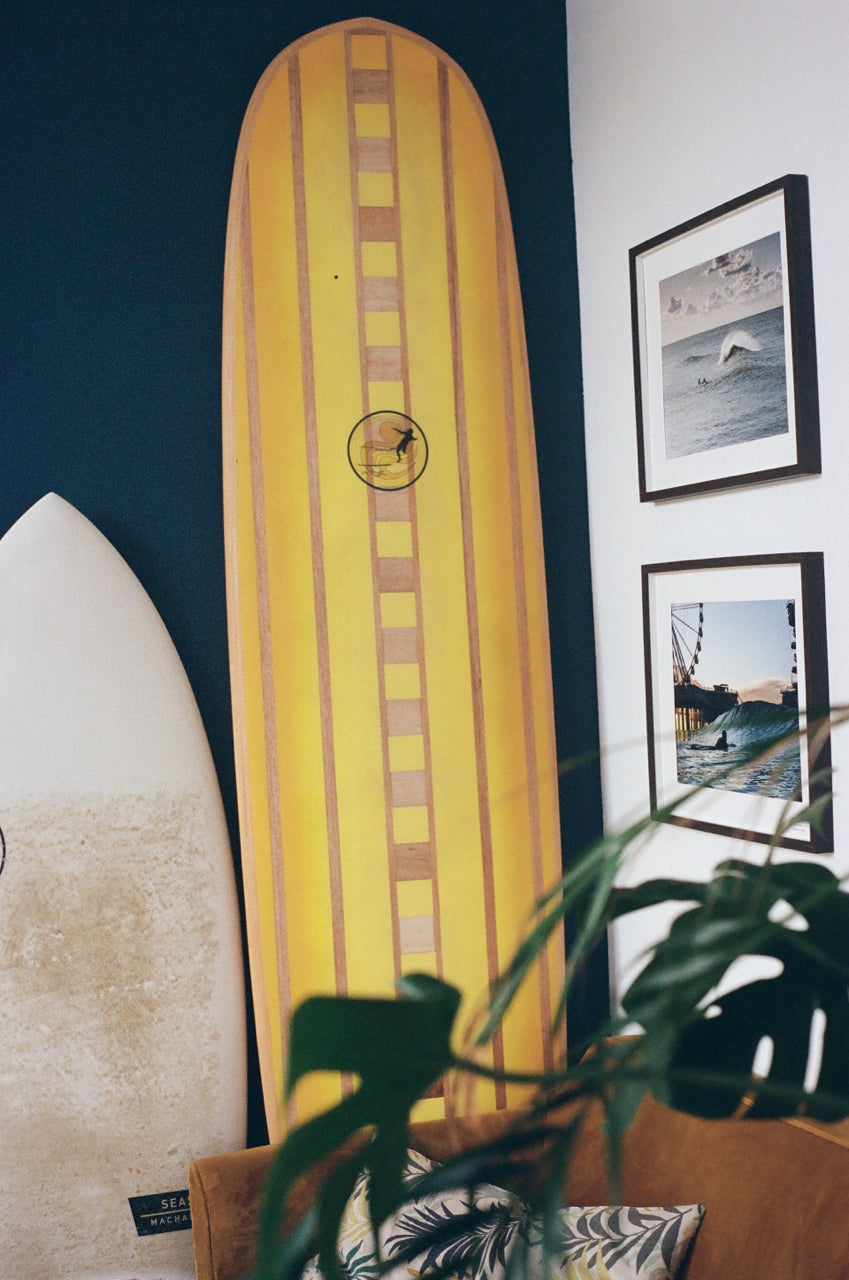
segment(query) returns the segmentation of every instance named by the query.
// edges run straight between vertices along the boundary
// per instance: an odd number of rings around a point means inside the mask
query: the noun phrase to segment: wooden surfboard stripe
[[[532,675],[531,652],[528,619],[528,595],[523,556],[521,495],[515,483],[511,488],[510,517],[513,533],[513,571],[517,605],[521,682],[521,701],[524,736],[524,755],[527,793],[532,799],[529,811],[530,847],[534,900],[540,900],[546,887],[542,859],[542,826],[540,808],[540,781],[534,730],[533,707],[531,701]],[[510,306],[506,252],[507,239],[502,207],[495,192],[494,203],[496,214],[496,245],[500,302],[502,362],[507,449],[510,475],[517,477],[519,472],[515,393],[511,376],[512,370],[510,323]],[[544,1027],[550,1015],[552,994],[549,955],[544,950],[539,958],[539,995],[541,1020]],[[550,1036],[543,1039],[544,1066],[547,1071],[554,1068],[554,1045]],[[529,408],[529,387],[525,385],[522,390],[528,397]]]
[[[472,522],[471,474],[466,407],[462,328],[454,183],[449,68],[440,60],[438,67],[438,77],[447,252],[452,360],[465,578],[475,744],[477,793],[483,869],[487,964],[490,982],[498,978],[499,966],[493,852],[493,839],[488,770],[475,556]],[[501,1071],[505,1066],[503,1032],[499,1026],[492,1043],[494,1065]],[[499,1080],[495,1086],[496,1106],[500,1109],[507,1105],[506,1086]]]
[[[368,490],[386,801],[387,840],[390,853],[390,881],[396,978],[403,972],[403,957],[431,958],[435,971],[441,975],[443,963],[439,921],[439,898],[427,703],[427,684],[421,628],[422,602],[414,489],[394,491]],[[353,204],[359,213],[355,246],[363,376],[363,414],[382,408],[378,400],[385,389],[374,384],[398,383],[405,414],[410,415],[410,391],[404,339],[403,249],[399,203],[391,41],[381,32],[371,35],[364,32],[346,35]],[[385,594],[409,593],[414,601],[416,625],[401,627],[383,626]],[[397,885],[403,881],[430,885],[431,915],[403,915]],[[394,244],[396,275],[370,276],[365,267],[368,244]],[[387,667],[400,663],[419,690],[418,699],[393,699],[387,693]],[[392,738],[406,737],[408,750],[419,751],[425,767],[416,771],[393,768]],[[421,839],[412,858],[397,836],[404,819],[403,810],[418,810]],[[381,555],[377,524],[392,521],[395,538],[409,544],[410,556]],[[358,103],[380,108],[385,136],[366,135],[356,109]],[[381,332],[385,334],[393,317],[398,344],[370,343],[370,314],[383,316]],[[367,174],[385,174],[390,183],[383,190],[384,205],[366,203],[376,189],[367,182]],[[361,53],[384,66],[360,67]]]
[[[265,773],[274,919],[275,944],[279,954],[286,955],[288,948],[288,919],[283,868],[283,844],[279,785],[279,762],[272,637],[262,455],[262,444],[257,357],[253,336],[256,331],[254,302],[250,186],[246,179],[241,214],[242,226],[240,240],[243,319],[245,338],[246,391],[256,577],[258,624],[265,745]],[[272,1036],[267,1001],[269,996],[262,973],[253,998],[259,1007],[257,1022],[258,1039],[270,1049]],[[292,1007],[292,999],[288,971],[277,971],[277,1001],[281,1025],[286,1026]],[[276,1088],[276,1082],[265,1080],[263,1088]],[[263,1059],[263,1066],[270,1060],[268,1052]]]
[[[318,429],[313,354],[303,130],[299,57],[290,59],[289,88],[294,187],[298,285],[306,440],[306,463],[308,480],[315,609],[315,619],[319,675],[321,726],[323,749],[325,804],[330,881],[332,937],[336,991],[344,995],[348,989],[337,782],[333,738],[333,703],[328,632],[327,599],[322,531],[322,509],[318,462]]]
[[[320,679],[325,772],[324,785],[330,873],[333,949],[337,991],[347,991],[337,792],[332,741],[332,705],[321,526],[321,506],[317,463],[317,431],[308,280],[309,264],[306,223],[303,143],[298,58],[292,58],[289,67],[289,90],[296,213],[296,235],[302,342],[307,474],[309,483],[314,580],[315,621]],[[244,183],[241,244],[241,270],[251,479],[262,692],[264,712],[267,807],[276,950],[279,957],[288,955],[288,918],[284,877],[285,853],[282,834],[274,663],[270,619],[268,557],[259,387],[255,344],[254,287],[250,201],[250,173]],[[277,965],[277,994],[279,1025],[285,1027],[293,1010],[288,965]],[[258,1010],[260,1040],[270,1043],[272,1034],[266,1010]]]

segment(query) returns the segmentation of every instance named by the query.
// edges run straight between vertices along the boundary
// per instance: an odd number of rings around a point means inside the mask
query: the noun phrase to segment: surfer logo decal
[[[395,411],[377,411],[367,415],[356,424],[348,438],[348,456],[351,467],[360,479],[370,487],[383,490],[398,490],[406,488],[415,483],[424,471],[428,458],[427,440],[420,426],[408,416]]]

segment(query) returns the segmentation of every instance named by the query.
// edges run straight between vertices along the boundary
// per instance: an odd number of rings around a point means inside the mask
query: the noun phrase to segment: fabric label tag
[[[138,1236],[147,1236],[182,1230],[190,1229],[191,1224],[188,1189],[155,1195],[128,1197]]]

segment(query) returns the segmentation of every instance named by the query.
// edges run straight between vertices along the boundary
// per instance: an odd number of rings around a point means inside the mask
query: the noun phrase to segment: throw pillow
[[[678,1274],[700,1225],[704,1211],[704,1205],[641,1208],[624,1206],[570,1207],[560,1211],[557,1246],[553,1260],[553,1276],[560,1280],[670,1280]],[[542,1275],[541,1222],[531,1217],[526,1232],[529,1274]]]
[[[561,1209],[555,1246],[546,1274],[541,1219],[530,1214],[526,1206],[506,1190],[482,1183],[471,1191],[455,1190],[417,1196],[416,1183],[439,1165],[419,1153],[408,1151],[404,1176],[411,1199],[380,1227],[380,1245],[387,1262],[400,1256],[399,1263],[382,1274],[390,1280],[417,1280],[435,1271],[462,1280],[533,1280],[548,1275],[553,1280],[672,1280],[681,1265],[701,1221],[703,1205],[656,1208],[605,1206]],[[380,1272],[368,1208],[368,1176],[364,1173],[358,1178],[343,1215],[338,1242],[339,1258],[346,1280],[379,1280]],[[306,1267],[302,1280],[322,1280],[316,1257]]]

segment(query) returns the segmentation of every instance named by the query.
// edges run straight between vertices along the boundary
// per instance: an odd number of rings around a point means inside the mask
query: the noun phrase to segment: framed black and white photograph
[[[671,823],[764,843],[774,840],[778,845],[811,853],[831,853],[833,841],[830,790],[829,694],[826,643],[823,557],[818,552],[672,562],[642,566],[650,794],[653,810],[676,805],[665,817]],[[817,804],[816,821],[810,821],[809,806]]]
[[[807,177],[790,174],[651,239],[630,251],[631,300],[641,501],[647,501],[820,472],[819,420]]]

